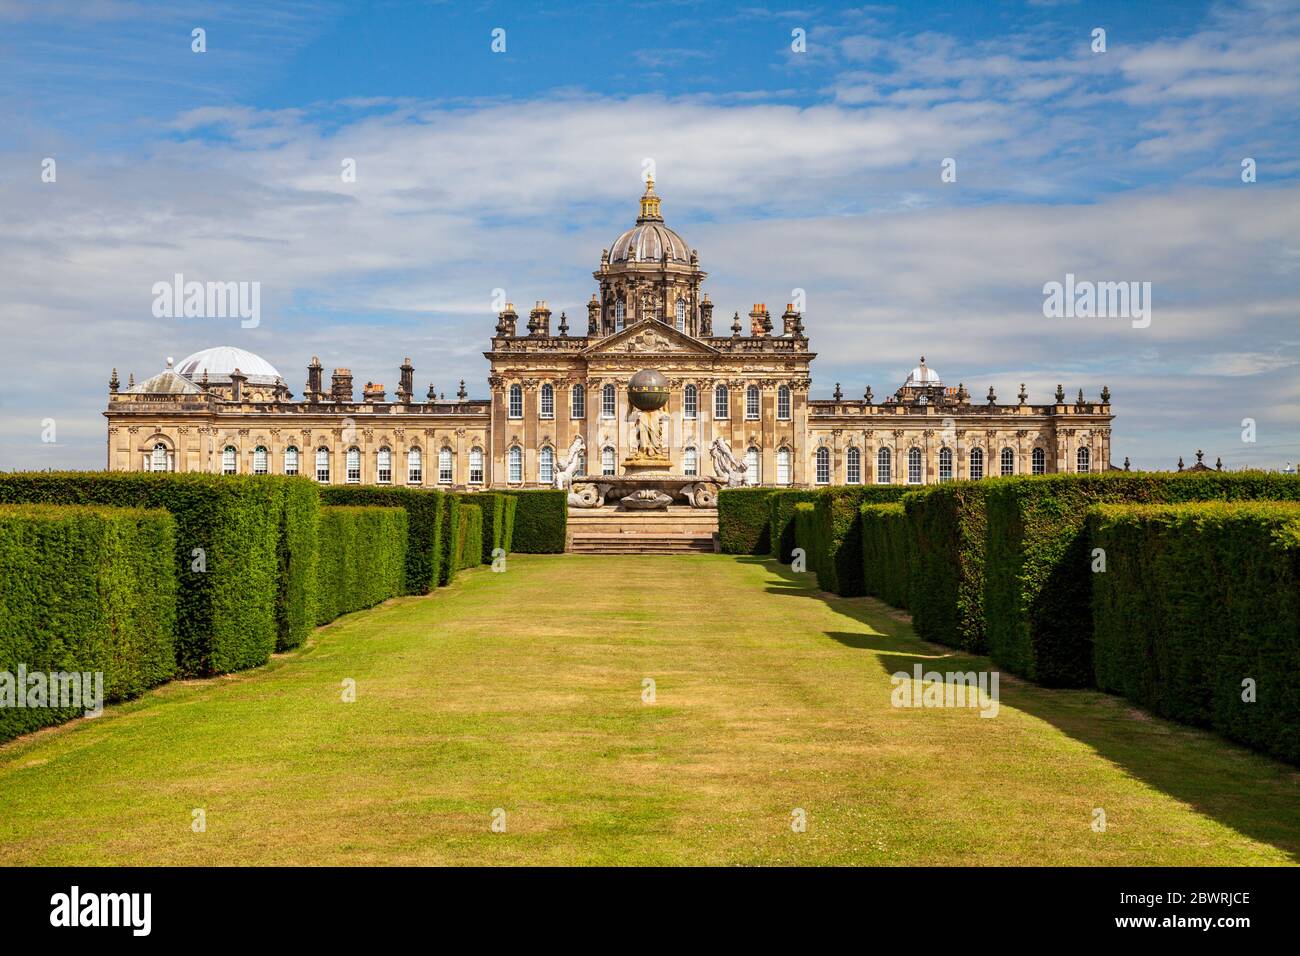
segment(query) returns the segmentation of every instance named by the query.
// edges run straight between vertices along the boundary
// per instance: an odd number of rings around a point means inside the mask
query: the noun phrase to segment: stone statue
[[[715,473],[719,479],[723,480],[729,488],[743,485],[747,465],[736,458],[731,449],[728,442],[723,437],[716,437],[709,447]]]
[[[577,472],[585,446],[584,440],[579,433],[574,438],[568,449],[556,467],[554,479],[554,488],[561,490],[568,489],[574,476]]]
[[[652,418],[654,412],[647,412],[633,409],[632,414],[629,418],[633,426],[633,434],[637,454],[643,457],[660,459],[663,455],[662,424]]]

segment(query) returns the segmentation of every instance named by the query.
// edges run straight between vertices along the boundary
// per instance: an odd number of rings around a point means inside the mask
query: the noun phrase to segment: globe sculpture
[[[634,408],[643,412],[652,412],[663,408],[669,400],[669,391],[667,379],[660,372],[650,369],[644,369],[635,373],[631,378],[629,384],[629,399]]]

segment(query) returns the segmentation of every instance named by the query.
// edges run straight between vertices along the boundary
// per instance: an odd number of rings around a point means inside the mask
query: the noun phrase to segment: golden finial
[[[660,199],[654,192],[654,178],[647,174],[645,191],[640,201],[641,210],[638,222],[653,220],[662,221],[662,217],[659,209]]]

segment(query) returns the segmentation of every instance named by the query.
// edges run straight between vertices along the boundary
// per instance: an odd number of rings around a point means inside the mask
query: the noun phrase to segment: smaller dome
[[[260,385],[274,385],[283,382],[280,374],[272,365],[260,356],[241,348],[229,346],[219,346],[198,351],[181,360],[177,368],[181,375],[193,382],[199,382],[206,372],[210,384],[229,383],[231,374],[237,369],[246,377],[249,384]]]
[[[127,388],[124,392],[134,394],[201,394],[201,389],[175,371],[173,367],[173,360],[168,357],[166,368],[161,372],[133,386]]]
[[[937,371],[930,367],[926,366],[924,356],[921,356],[919,365],[912,370],[905,382],[905,386],[918,386],[941,385],[941,380]]]

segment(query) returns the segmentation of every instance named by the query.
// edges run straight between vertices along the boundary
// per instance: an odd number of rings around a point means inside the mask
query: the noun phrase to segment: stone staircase
[[[608,507],[597,509],[569,509],[566,548],[570,553],[605,554],[642,554],[715,553],[718,522],[716,510],[674,505],[665,511],[629,512]]]

